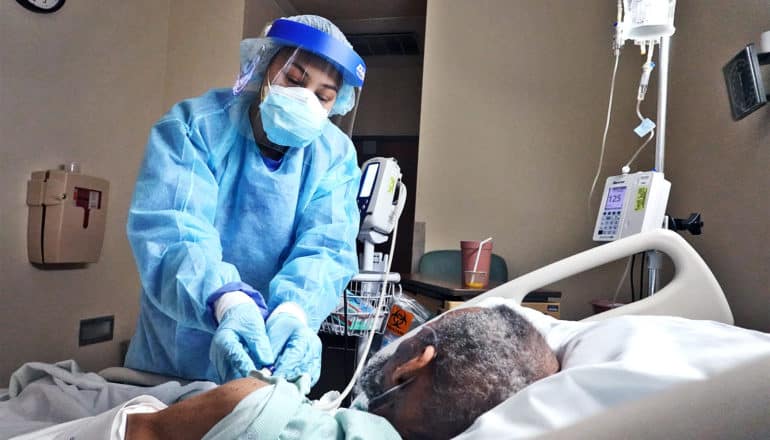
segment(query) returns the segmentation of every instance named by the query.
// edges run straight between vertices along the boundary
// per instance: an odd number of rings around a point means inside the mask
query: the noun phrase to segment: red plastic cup
[[[483,244],[480,255],[478,257],[478,265],[474,268],[479,250],[480,241],[461,241],[462,263],[462,278],[464,287],[468,288],[483,289],[488,287],[489,281],[489,274],[493,245],[492,240]]]
[[[614,302],[608,299],[596,299],[590,302],[593,309],[593,313],[596,314],[604,312],[624,305],[626,304],[622,303]]]

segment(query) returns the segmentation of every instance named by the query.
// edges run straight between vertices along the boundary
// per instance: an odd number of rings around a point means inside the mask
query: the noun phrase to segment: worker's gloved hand
[[[252,371],[273,364],[275,359],[265,328],[265,324],[259,309],[255,303],[250,301],[235,305],[226,310],[212,339],[209,356],[219,376],[221,383],[247,376]]]
[[[311,384],[315,384],[319,378],[321,369],[322,344],[318,335],[297,317],[289,313],[279,313],[270,316],[266,322],[267,331],[273,351],[276,355],[276,362],[273,374],[291,380],[295,379],[305,373],[309,375]]]

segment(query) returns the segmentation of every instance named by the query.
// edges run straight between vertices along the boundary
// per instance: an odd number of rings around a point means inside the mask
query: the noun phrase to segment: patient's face
[[[367,363],[360,380],[361,389],[370,399],[369,411],[385,418],[395,427],[398,432],[407,437],[413,426],[419,426],[419,421],[415,418],[420,412],[418,410],[422,397],[432,389],[432,379],[426,368],[410,378],[407,384],[403,379],[393,377],[395,370],[409,358],[409,341],[404,340],[399,346],[396,352],[389,356],[383,356],[380,352]],[[371,399],[384,393],[391,390],[387,396],[373,401]]]
[[[467,308],[446,314],[422,328],[416,335],[402,340],[390,356],[378,354],[369,362],[359,383],[359,387],[369,399],[369,411],[387,419],[404,438],[452,438],[464,431],[482,414],[530,384],[558,371],[558,361],[543,337],[531,323],[515,310],[502,305],[489,308]]]

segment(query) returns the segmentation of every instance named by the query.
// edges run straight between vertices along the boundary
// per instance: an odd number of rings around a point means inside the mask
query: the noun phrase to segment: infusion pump
[[[609,177],[606,181],[601,204],[597,217],[593,235],[593,241],[611,241],[638,233],[662,227],[664,222],[665,214],[671,183],[665,179],[662,172],[648,171]]]
[[[401,180],[402,174],[396,160],[392,158],[376,157],[365,162],[362,167],[362,176],[357,201],[361,216],[361,224],[358,236],[358,240],[364,244],[360,267],[362,271],[373,271],[378,262],[380,267],[387,267],[387,255],[377,255],[374,251],[374,245],[386,242],[393,231],[403,211],[406,200],[406,187]]]

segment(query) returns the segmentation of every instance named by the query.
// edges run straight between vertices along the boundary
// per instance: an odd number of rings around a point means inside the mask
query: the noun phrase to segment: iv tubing
[[[602,168],[606,145],[606,140],[610,123],[616,77],[619,60],[619,49],[615,49],[615,58],[611,81],[611,85],[605,126],[603,134],[599,161],[595,175],[593,179],[588,198],[588,207],[590,212],[590,203]]]
[[[643,42],[641,47],[643,48],[649,43],[649,48],[646,54],[646,61],[642,67],[642,74],[640,80],[637,97],[638,100],[644,100],[648,87],[650,76],[655,64],[652,62],[652,58],[654,50],[654,41],[650,41],[646,43]]]
[[[620,53],[620,49],[625,41],[622,35],[622,27],[623,11],[624,7],[623,0],[617,0],[617,20],[615,26],[615,38],[613,42],[613,51],[615,59],[611,80],[609,99],[605,126],[602,139],[599,161],[595,175],[592,182],[588,197],[588,210],[590,217],[591,205],[591,200],[602,168],[606,145],[606,140],[610,123],[616,77]]]
[[[651,141],[655,134],[655,130],[651,130],[650,134],[646,140],[644,142],[636,151],[625,165],[625,167],[630,167],[630,166],[637,157],[641,151],[645,148],[650,141]]]
[[[636,114],[640,121],[644,121],[645,119],[640,110],[640,106],[646,92],[647,87],[647,83],[649,80],[649,71],[645,71],[644,66],[652,65],[652,58],[654,47],[654,42],[650,41],[649,44],[649,48],[647,54],[647,61],[643,67],[643,72],[640,81],[639,91],[636,104]],[[647,138],[622,168],[630,168],[630,166],[642,151],[649,143],[653,138],[655,134],[655,130],[653,128]]]
[[[372,328],[369,333],[363,355],[359,361],[355,371],[350,381],[346,387],[335,400],[327,403],[318,403],[313,407],[325,411],[333,411],[339,408],[343,401],[351,392],[363,368],[375,334],[374,328]],[[382,307],[387,290],[388,282],[388,275],[390,272],[397,235],[398,225],[398,221],[396,221],[393,231],[393,235],[391,239],[390,254],[382,283],[379,299],[375,311],[375,318],[374,322],[376,322]],[[400,218],[400,213],[395,217]],[[400,186],[404,184],[399,182]]]

